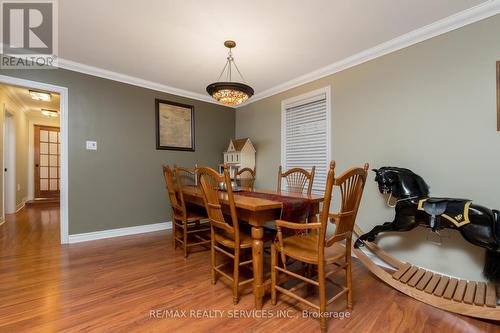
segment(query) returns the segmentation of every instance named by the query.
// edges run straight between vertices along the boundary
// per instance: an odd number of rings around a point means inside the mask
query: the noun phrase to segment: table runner
[[[281,215],[280,219],[287,221],[293,222],[302,223],[306,222],[310,212],[311,206],[311,200],[303,198],[299,198],[269,193],[265,193],[245,191],[235,193],[235,194],[244,196],[257,198],[280,202],[282,203]]]

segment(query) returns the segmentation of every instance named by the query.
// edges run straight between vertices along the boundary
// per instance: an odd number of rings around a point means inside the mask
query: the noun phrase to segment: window
[[[309,171],[316,165],[316,172],[313,184],[313,192],[318,194],[323,193],[325,189],[327,172],[330,160],[330,143],[331,139],[330,130],[331,125],[330,116],[330,86],[299,96],[282,101],[282,138],[281,161],[284,170],[296,167],[304,168]]]

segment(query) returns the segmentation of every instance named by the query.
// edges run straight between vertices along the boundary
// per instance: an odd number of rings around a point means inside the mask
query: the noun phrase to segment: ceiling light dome
[[[232,67],[233,63],[242,80],[245,81],[235,62],[231,51],[236,45],[235,41],[227,40],[223,45],[229,49],[227,61],[218,79],[218,81],[207,86],[206,90],[214,99],[223,104],[234,106],[244,102],[254,94],[254,89],[244,83],[236,82],[232,82]],[[219,81],[225,72],[226,72],[226,81]]]

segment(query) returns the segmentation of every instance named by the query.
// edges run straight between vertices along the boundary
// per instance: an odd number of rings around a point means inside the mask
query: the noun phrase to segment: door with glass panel
[[[34,158],[35,164],[35,198],[52,198],[59,197],[60,191],[60,129],[56,127],[42,126],[35,125],[34,146],[34,150],[35,154]]]

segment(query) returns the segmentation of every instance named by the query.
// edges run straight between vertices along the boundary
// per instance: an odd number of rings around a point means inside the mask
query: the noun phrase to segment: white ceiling
[[[259,93],[424,26],[482,3],[487,0],[267,0],[240,1],[216,0],[207,1],[193,0],[151,0],[147,1],[127,0],[72,0],[59,2],[59,56],[65,59],[196,93],[205,94],[205,87],[217,79],[224,64],[227,51],[223,45],[225,39],[235,39],[238,44],[234,52],[235,59],[247,82]]]
[[[19,104],[24,108],[24,112],[29,116],[34,115],[32,116],[39,117],[41,114],[41,109],[45,109],[59,111],[60,107],[60,98],[59,94],[55,93],[51,93],[51,101],[42,101],[34,100],[29,93],[29,89],[22,87],[10,85],[0,85],[0,89],[5,88],[10,97],[14,99]]]

